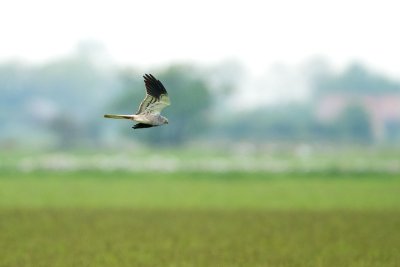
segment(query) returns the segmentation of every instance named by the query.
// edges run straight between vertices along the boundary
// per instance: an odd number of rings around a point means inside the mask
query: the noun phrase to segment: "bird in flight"
[[[143,76],[146,90],[146,95],[143,101],[142,101],[136,114],[128,115],[120,115],[108,114],[104,115],[105,118],[122,119],[126,119],[131,120],[139,122],[132,127],[134,129],[147,128],[168,124],[168,119],[160,115],[161,111],[166,107],[170,105],[170,100],[167,92],[163,84],[152,75],[150,74],[146,74]]]

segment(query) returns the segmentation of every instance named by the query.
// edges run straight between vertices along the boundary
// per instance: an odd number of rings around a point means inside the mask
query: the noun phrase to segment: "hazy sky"
[[[72,53],[81,42],[97,42],[103,45],[111,59],[116,63],[149,69],[174,62],[199,63],[203,65],[218,64],[222,62],[239,62],[246,70],[246,77],[238,86],[239,92],[233,102],[242,107],[285,101],[306,99],[310,91],[306,78],[299,67],[312,58],[323,58],[335,68],[341,70],[350,63],[357,61],[367,65],[370,69],[400,80],[400,37],[399,33],[400,17],[400,1],[381,0],[375,1],[336,0],[332,1],[317,0],[233,1],[204,0],[200,1],[168,0],[143,1],[113,0],[2,0],[0,7],[0,62],[15,59],[31,62],[42,62]]]
[[[135,65],[148,66],[176,61],[187,61],[205,63],[215,63],[225,59],[236,59],[244,64],[251,72],[262,73],[272,64],[278,62],[290,65],[298,64],[313,56],[324,56],[335,66],[340,67],[354,60],[358,60],[390,75],[400,77],[399,1],[392,0],[366,1],[339,0],[331,1],[315,0],[291,1],[287,0],[271,1],[229,1],[207,0],[198,1],[162,0],[153,1],[105,0],[69,0],[65,1],[49,0],[2,0],[0,12],[0,61],[16,58],[35,62],[39,62],[70,53],[80,41],[92,40],[102,43],[115,61]]]

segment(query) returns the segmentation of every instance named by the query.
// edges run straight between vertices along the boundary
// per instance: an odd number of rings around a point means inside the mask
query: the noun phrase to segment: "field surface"
[[[389,212],[351,212],[335,211],[313,212],[295,211],[287,212],[259,211],[201,211],[167,210],[151,211],[123,209],[76,210],[78,209],[42,210],[25,210],[1,211],[0,232],[0,266],[166,266],[342,266],[399,266],[400,261],[399,238],[398,228],[400,223],[400,214]]]
[[[80,172],[43,172],[23,173],[13,172],[0,174],[0,207],[11,208],[40,208],[57,207],[78,208],[84,207],[93,208],[122,208],[213,209],[232,209],[313,210],[339,209],[362,210],[400,210],[400,174],[364,173],[301,173],[279,174],[238,172],[230,173],[199,172],[193,173],[140,173],[118,172],[82,171]]]
[[[0,266],[191,266],[367,266],[400,266],[400,174],[373,172],[364,173],[352,172],[335,173],[303,172],[283,173],[233,172],[229,173],[207,172],[135,173],[120,171],[111,172],[97,171],[36,171],[24,173],[19,171],[4,170],[0,175]]]

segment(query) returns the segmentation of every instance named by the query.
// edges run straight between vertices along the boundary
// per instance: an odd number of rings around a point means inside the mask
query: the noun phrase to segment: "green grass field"
[[[400,266],[400,175],[384,173],[299,173],[281,174],[236,172],[228,173],[207,172],[145,173],[86,171],[69,172],[41,171],[26,173],[8,170],[0,173],[0,266],[211,266],[371,266]]]
[[[176,209],[249,209],[290,210],[339,210],[343,209],[352,210],[400,210],[400,174],[358,173],[302,173],[280,174],[236,172],[232,173],[217,173],[207,172],[185,173],[140,173],[88,171],[84,172],[35,172],[26,174],[18,172],[3,173],[0,177],[0,207],[9,208],[127,208]]]
[[[47,209],[33,210],[20,209],[11,211],[4,210],[0,211],[0,249],[1,253],[0,266],[200,266],[367,266],[399,266],[400,258],[398,229],[400,221],[400,214],[395,212],[362,212],[328,211],[313,212],[299,211],[282,212],[266,211],[155,210],[117,209]]]

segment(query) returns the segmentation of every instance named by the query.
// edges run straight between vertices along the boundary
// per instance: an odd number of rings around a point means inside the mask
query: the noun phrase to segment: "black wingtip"
[[[135,129],[148,128],[154,127],[154,125],[146,124],[142,123],[138,123],[136,124],[131,128]]]
[[[145,79],[155,79],[153,75],[151,74],[144,74],[143,77]]]
[[[167,94],[167,92],[165,88],[162,83],[158,80],[151,74],[144,74],[143,76],[146,88],[147,93],[157,99],[159,99],[161,94]]]

